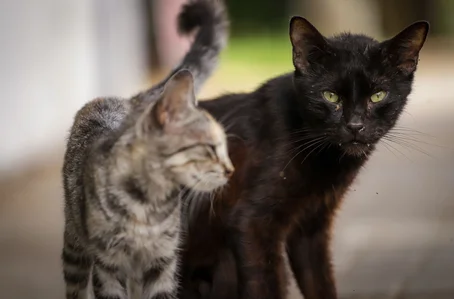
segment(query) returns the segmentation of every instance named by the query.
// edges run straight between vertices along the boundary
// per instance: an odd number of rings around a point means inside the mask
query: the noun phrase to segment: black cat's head
[[[395,124],[407,101],[407,97],[410,93],[420,51],[425,41],[430,25],[424,21],[414,23],[389,40],[379,42],[367,36],[345,33],[327,39],[318,32],[316,28],[305,19],[300,17],[293,17],[290,24],[290,37],[293,48],[293,61],[295,68],[294,83],[299,96],[298,104],[301,116],[315,129],[328,138],[328,141],[339,146],[348,154],[361,155],[369,152],[374,146]]]

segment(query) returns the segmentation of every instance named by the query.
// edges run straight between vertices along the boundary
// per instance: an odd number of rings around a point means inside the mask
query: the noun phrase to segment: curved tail
[[[226,9],[223,0],[189,0],[183,7],[178,17],[178,28],[181,35],[188,35],[198,28],[198,31],[192,44],[189,50],[178,65],[173,69],[167,77],[147,92],[148,95],[153,94],[160,93],[165,84],[174,74],[183,69],[187,69],[192,73],[194,80],[194,89],[196,94],[215,69],[218,63],[220,52],[226,47],[229,31],[229,23]]]

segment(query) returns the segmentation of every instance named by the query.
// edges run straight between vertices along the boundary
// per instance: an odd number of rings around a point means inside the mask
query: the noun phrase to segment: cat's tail
[[[189,0],[183,7],[178,17],[178,28],[181,35],[187,36],[197,30],[194,40],[189,50],[178,65],[172,71],[167,77],[149,91],[153,94],[161,92],[165,84],[174,74],[183,69],[189,70],[193,74],[195,92],[198,92],[217,66],[220,53],[223,50],[227,43],[229,32],[229,22],[224,0]]]
[[[187,35],[197,29],[198,30],[193,43],[190,49],[174,72],[183,69],[187,69],[191,71],[194,77],[194,87],[197,92],[216,68],[218,63],[220,53],[227,44],[229,29],[229,23],[226,9],[223,0],[190,0],[183,8],[178,17],[178,23],[180,34]]]

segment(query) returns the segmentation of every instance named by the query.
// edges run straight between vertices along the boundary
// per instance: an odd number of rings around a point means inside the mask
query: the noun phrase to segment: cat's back
[[[118,128],[125,118],[129,110],[129,105],[127,101],[117,98],[98,98],[84,105],[76,114],[73,125],[71,129],[67,144],[64,163],[64,177],[71,175],[77,162],[81,162],[82,158],[86,155],[86,151],[96,140]]]
[[[63,183],[65,199],[65,211],[66,217],[69,221],[74,220],[81,198],[83,194],[83,180],[84,164],[87,158],[89,152],[97,141],[117,130],[125,119],[130,109],[130,104],[126,100],[118,98],[99,98],[91,101],[83,106],[77,113],[74,120],[67,143],[63,167]]]

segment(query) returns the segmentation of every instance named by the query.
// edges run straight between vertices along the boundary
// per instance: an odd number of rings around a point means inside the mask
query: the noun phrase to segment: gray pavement
[[[454,299],[454,173],[454,122],[451,116],[454,112],[454,99],[448,96],[432,98],[433,90],[448,85],[449,78],[439,79],[433,77],[418,78],[415,94],[399,125],[421,131],[432,136],[415,133],[411,137],[429,144],[419,143],[420,150],[428,152],[431,158],[420,152],[393,145],[392,152],[383,144],[364,169],[347,197],[338,217],[334,237],[333,250],[339,293],[345,299]],[[0,181],[0,299],[52,299],[63,298],[64,293],[59,260],[62,232],[62,193],[59,174],[61,157],[61,152],[55,155],[55,163],[26,176]],[[290,288],[290,296],[295,299],[300,297],[293,284]]]

